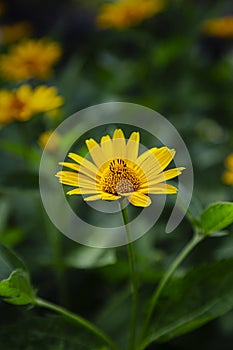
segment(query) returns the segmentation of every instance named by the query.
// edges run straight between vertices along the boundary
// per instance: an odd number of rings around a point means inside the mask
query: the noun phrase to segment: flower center
[[[103,191],[112,194],[117,195],[126,193],[130,193],[137,190],[139,188],[140,182],[136,175],[135,171],[128,166],[126,161],[122,159],[117,159],[111,161],[103,172],[100,183]]]
[[[11,108],[12,110],[15,115],[16,116],[17,116],[24,110],[26,103],[22,101],[15,95],[12,98],[11,104]]]

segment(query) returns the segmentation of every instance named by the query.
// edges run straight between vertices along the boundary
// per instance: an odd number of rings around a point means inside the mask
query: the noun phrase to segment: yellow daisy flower
[[[204,24],[203,28],[204,32],[210,36],[224,38],[233,38],[233,16],[228,16],[222,17],[205,21]]]
[[[151,205],[151,200],[147,194],[173,194],[177,192],[177,188],[164,182],[181,174],[183,167],[175,168],[163,171],[172,160],[175,154],[175,150],[165,147],[157,148],[153,148],[138,156],[140,136],[138,132],[133,132],[127,142],[122,129],[115,129],[112,140],[109,135],[103,136],[99,145],[93,138],[86,140],[86,144],[93,162],[90,161],[74,153],[67,154],[76,163],[64,162],[59,163],[59,164],[75,171],[59,171],[56,175],[59,179],[61,183],[76,187],[66,193],[72,195],[76,194],[91,195],[84,199],[85,201],[104,200],[116,200],[126,197],[132,205],[143,207]]]
[[[0,124],[5,124],[16,120],[25,121],[30,119],[34,115],[38,113],[46,112],[50,110],[55,109],[61,106],[64,102],[62,97],[58,95],[56,88],[52,87],[43,86],[39,86],[34,89],[29,85],[25,84],[13,91],[4,90],[0,90]]]
[[[17,23],[9,25],[5,25],[1,27],[0,28],[0,42],[6,44],[6,43],[10,43],[31,35],[32,31],[32,28],[29,23],[25,22],[20,22],[18,23]]]
[[[139,23],[145,19],[150,17],[157,13],[162,11],[165,6],[164,0],[121,0],[116,2],[102,5],[99,13],[97,17],[97,24],[100,28],[105,29],[109,28],[124,29],[130,27]]]
[[[224,162],[227,169],[223,174],[222,176],[222,180],[225,184],[229,185],[233,185],[233,153],[229,154],[231,155],[228,155]]]
[[[49,42],[42,39],[40,40],[34,40],[26,40],[15,45],[11,47],[9,53],[0,55],[0,66],[1,74],[7,79],[17,81],[33,78],[45,79],[50,77],[52,73],[51,66],[57,62],[61,55],[61,49],[58,43],[53,42]]]

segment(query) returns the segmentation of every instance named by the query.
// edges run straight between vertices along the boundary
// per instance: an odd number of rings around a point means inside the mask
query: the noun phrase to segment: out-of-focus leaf
[[[1,187],[11,187],[23,189],[29,190],[27,189],[33,189],[38,188],[39,179],[38,174],[38,173],[23,171],[16,171],[18,172],[14,172],[7,174],[1,178]]]
[[[153,316],[145,344],[148,344],[154,341],[164,342],[195,329],[211,320],[224,314],[233,308],[233,258],[215,262],[211,264],[207,264],[191,269],[182,277],[173,278],[162,293]]]
[[[116,257],[115,250],[111,249],[106,249],[92,248],[83,246],[73,251],[66,257],[65,262],[67,266],[77,268],[91,268],[100,267],[108,265],[113,264],[116,262]]]
[[[3,279],[5,280],[0,281],[0,297],[2,297],[6,302],[17,305],[24,305],[32,303],[34,303],[35,298],[35,294],[30,282],[28,273],[24,270],[18,269],[14,271],[13,271],[9,277],[8,279]]]
[[[25,158],[29,161],[35,162],[39,162],[40,158],[40,154],[37,150],[26,146],[21,143],[17,142],[17,143],[10,141],[12,142],[6,141],[1,141],[0,144],[0,149],[7,151],[21,158]]]
[[[110,350],[110,348],[104,344],[100,339],[88,331],[69,322],[60,317],[54,316],[50,316],[38,317],[32,316],[32,311],[22,319],[11,324],[6,325],[0,329],[1,348],[5,350],[18,350],[22,349],[27,350],[59,350]]]
[[[213,232],[222,230],[232,223],[233,223],[233,203],[229,202],[218,202],[212,204],[206,209],[204,210],[200,216],[200,225],[205,235],[207,235]]]
[[[9,202],[6,200],[8,199],[2,198],[0,202],[0,235],[1,233],[4,229],[5,228],[8,215],[9,211]]]
[[[5,245],[12,247],[18,244],[24,240],[25,234],[23,230],[21,228],[17,227],[15,228],[11,228],[4,230],[0,236],[0,242]]]
[[[9,276],[14,270],[18,269],[22,270],[27,271],[26,267],[21,259],[13,252],[2,244],[0,244],[0,279],[3,279]]]
[[[97,324],[99,328],[104,329],[106,333],[110,335],[113,339],[117,339],[117,342],[120,349],[124,349],[126,344],[128,340],[128,328],[129,327],[125,326],[130,324],[131,307],[131,295],[129,287],[123,289],[123,288],[119,291],[106,300],[106,303],[95,319],[95,323]]]

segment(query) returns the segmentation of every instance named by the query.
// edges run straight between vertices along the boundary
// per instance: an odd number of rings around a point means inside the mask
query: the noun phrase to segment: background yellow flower
[[[222,176],[222,180],[225,184],[232,185],[233,185],[233,153],[229,154],[225,160],[225,165],[227,169],[223,174]]]
[[[28,79],[32,77],[42,79],[46,79],[50,77],[52,73],[52,66],[57,62],[61,55],[61,49],[59,44],[54,42],[49,42],[45,40],[41,39],[42,40],[26,40],[17,44],[12,47],[7,54],[0,55],[0,69],[1,73],[6,79],[18,81]]]
[[[5,25],[1,27],[0,28],[0,39],[1,43],[5,43],[4,44],[16,41],[23,38],[30,36],[32,32],[32,28],[29,23],[25,22],[18,22],[20,23],[16,23],[9,25]]]
[[[97,24],[99,27],[104,29],[109,28],[123,29],[137,24],[145,19],[150,17],[164,9],[165,3],[163,0],[122,0],[109,4],[104,4],[100,9],[100,11],[97,17]]]
[[[0,108],[1,112],[0,117],[0,124],[5,124],[11,122],[15,120],[25,121],[29,119],[34,115],[38,113],[45,112],[60,107],[64,102],[62,97],[57,95],[57,91],[55,87],[39,86],[33,90],[30,85],[25,84],[13,91],[3,90],[0,91]]]
[[[227,16],[226,16],[214,19],[207,20],[204,24],[204,32],[210,36],[225,38],[233,38],[233,16],[231,15]]]

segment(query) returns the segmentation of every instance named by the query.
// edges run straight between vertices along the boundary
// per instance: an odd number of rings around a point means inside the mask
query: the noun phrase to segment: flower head
[[[210,36],[224,38],[232,38],[233,36],[233,16],[224,16],[226,17],[222,17],[214,19],[207,20],[204,24],[204,32]]]
[[[25,22],[20,22],[9,25],[5,25],[1,27],[0,28],[0,39],[1,43],[8,43],[16,41],[25,37],[29,37],[32,32],[32,28],[29,23]]]
[[[225,165],[227,169],[223,174],[222,176],[222,180],[225,184],[232,185],[233,185],[233,153],[232,153],[228,155],[225,160]]]
[[[40,40],[34,40],[26,40],[15,45],[10,49],[9,53],[0,55],[0,67],[2,75],[7,79],[17,81],[32,78],[47,79],[52,73],[51,68],[53,64],[57,62],[61,54],[61,49],[58,43],[52,42],[48,42],[42,39]]]
[[[46,112],[50,110],[55,109],[59,107],[63,104],[63,98],[57,94],[56,88],[52,87],[43,86],[39,86],[34,89],[32,89],[30,85],[24,84],[17,89],[13,91],[5,90],[0,90],[0,108],[1,112],[0,117],[0,124],[5,124],[16,120],[25,121],[30,119],[34,115],[38,113]]]
[[[89,195],[84,201],[105,200],[117,200],[123,197],[127,197],[130,203],[136,206],[145,207],[151,204],[151,200],[147,194],[173,194],[177,192],[177,188],[164,182],[181,174],[183,168],[176,168],[163,171],[172,160],[175,154],[175,150],[164,147],[151,149],[138,156],[140,136],[138,132],[133,132],[127,142],[121,129],[115,129],[112,140],[109,135],[102,137],[99,145],[94,139],[85,140],[93,162],[73,153],[67,155],[76,163],[62,162],[59,164],[74,171],[61,171],[56,174],[61,183],[75,187],[66,193],[70,195],[77,194]]]
[[[109,28],[124,29],[136,25],[145,19],[151,17],[155,14],[163,10],[165,5],[163,0],[120,0],[113,3],[107,4],[103,4],[97,17],[97,24],[100,28],[105,29]]]

